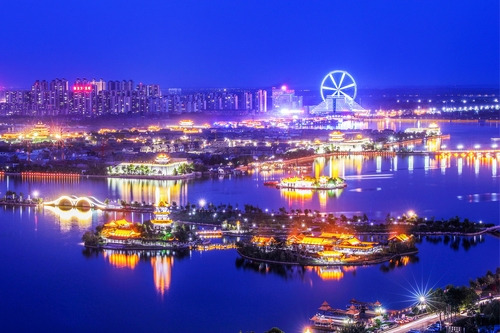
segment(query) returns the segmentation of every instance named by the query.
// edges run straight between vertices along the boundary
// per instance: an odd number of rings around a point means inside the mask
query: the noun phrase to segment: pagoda
[[[172,226],[172,222],[174,222],[169,218],[170,212],[169,207],[166,202],[162,200],[155,206],[154,217],[151,221],[153,229],[159,231],[163,231]]]

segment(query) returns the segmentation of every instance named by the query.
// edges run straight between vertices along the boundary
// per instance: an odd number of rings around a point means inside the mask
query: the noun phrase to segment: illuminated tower
[[[170,212],[169,206],[167,205],[165,201],[161,201],[156,205],[154,213],[154,219],[151,220],[152,225],[155,230],[159,231],[163,231],[172,226],[173,221],[169,218]]]

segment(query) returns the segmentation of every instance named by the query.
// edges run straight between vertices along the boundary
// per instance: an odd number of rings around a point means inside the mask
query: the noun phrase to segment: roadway
[[[419,330],[423,332],[428,326],[434,323],[439,320],[439,315],[437,314],[431,314],[422,317],[416,320],[406,324],[384,331],[386,333],[404,333],[410,330]]]

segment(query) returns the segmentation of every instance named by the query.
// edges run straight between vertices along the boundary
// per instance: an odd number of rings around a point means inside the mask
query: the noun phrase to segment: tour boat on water
[[[343,188],[347,186],[343,178],[337,177],[329,177],[323,176],[316,178],[304,176],[305,177],[290,177],[281,179],[277,187],[281,188],[290,189],[302,189],[325,190],[330,190]]]

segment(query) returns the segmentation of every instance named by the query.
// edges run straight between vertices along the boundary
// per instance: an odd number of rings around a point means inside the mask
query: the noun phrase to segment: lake
[[[418,243],[419,253],[416,257],[374,266],[321,269],[256,265],[240,260],[235,250],[177,253],[123,253],[86,251],[81,244],[81,234],[99,224],[120,217],[121,213],[63,211],[47,208],[42,209],[2,207],[0,211],[0,249],[4,254],[0,279],[0,310],[5,331],[38,331],[41,326],[56,331],[74,331],[227,332],[262,332],[276,325],[287,332],[300,332],[324,300],[335,307],[344,308],[352,298],[364,301],[380,301],[387,310],[407,307],[415,300],[410,291],[455,284],[463,284],[498,267],[499,239],[488,235],[462,239],[424,238]],[[348,215],[366,213],[370,218],[383,220],[388,213],[397,216],[411,210],[424,217],[447,218],[457,216],[499,225],[499,198],[498,157],[452,157],[445,160],[439,157],[412,156],[400,157],[354,157],[317,158],[305,173],[312,175],[336,175],[347,178],[348,188],[328,193],[300,191],[292,192],[262,186],[265,180],[278,179],[285,174],[280,171],[273,173],[256,172],[247,176],[177,181],[134,180],[91,178],[56,180],[7,176],[0,180],[0,196],[9,190],[31,194],[37,190],[43,198],[53,199],[61,195],[92,195],[100,199],[154,202],[161,198],[183,204],[204,199],[208,202],[237,204],[241,208],[247,203],[274,210],[281,208],[308,208]],[[447,124],[454,143],[472,136],[484,145],[498,135],[498,127],[464,124]],[[149,214],[125,214],[128,219],[139,222],[149,219]]]

